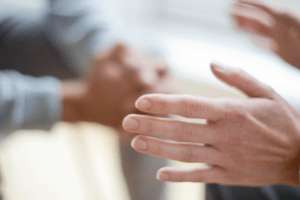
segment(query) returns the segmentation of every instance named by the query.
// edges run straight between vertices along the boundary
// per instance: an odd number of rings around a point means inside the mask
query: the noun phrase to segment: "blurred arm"
[[[50,77],[35,78],[23,75],[15,71],[5,70],[0,72],[0,131],[12,131],[23,128],[31,128],[48,129],[60,118],[61,112],[61,106],[59,94],[61,85],[57,79]]]

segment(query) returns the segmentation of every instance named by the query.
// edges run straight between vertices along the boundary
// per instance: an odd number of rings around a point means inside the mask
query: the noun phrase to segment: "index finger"
[[[170,114],[179,115],[183,117],[192,118],[206,119],[216,121],[223,119],[225,115],[225,110],[220,101],[215,99],[211,99],[202,97],[198,97],[187,95],[176,95],[154,94],[149,94],[143,96],[138,99],[136,103],[136,107],[143,112],[159,114]]]
[[[275,18],[279,17],[278,16],[277,12],[272,9],[266,5],[262,4],[262,3],[250,0],[239,0],[236,2],[243,4],[255,7],[264,11],[269,14]]]

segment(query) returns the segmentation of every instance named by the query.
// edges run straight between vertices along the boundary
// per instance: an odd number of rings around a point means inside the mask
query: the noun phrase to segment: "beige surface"
[[[27,200],[41,199],[46,200],[68,200],[90,200],[94,199],[117,200],[125,200],[129,199],[125,182],[121,171],[118,147],[118,138],[116,134],[107,128],[92,124],[80,124],[76,126],[70,126],[69,124],[61,123],[55,126],[51,133],[47,133],[39,131],[18,131],[5,145],[1,151],[1,161],[3,184],[3,191],[5,199],[16,200],[22,199]]]
[[[53,127],[52,133],[47,133],[40,131],[19,131],[9,139],[1,149],[0,154],[2,171],[3,187],[3,192],[6,200],[32,200],[36,199],[51,200],[72,200],[92,200],[96,199],[115,200],[125,200],[129,199],[126,185],[121,170],[117,135],[110,129],[99,125],[91,124],[80,124],[73,126],[64,123],[60,123]],[[231,90],[218,88],[204,83],[178,79],[176,87],[183,93],[215,98],[227,96],[240,97],[240,94]],[[168,195],[168,199],[175,200],[189,199],[190,200],[204,200],[204,184],[194,183],[169,183],[167,189]],[[173,166],[184,167],[192,167],[200,164],[186,164],[178,162],[170,162]]]

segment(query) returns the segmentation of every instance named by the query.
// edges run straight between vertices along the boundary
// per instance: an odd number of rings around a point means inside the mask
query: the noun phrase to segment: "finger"
[[[215,167],[211,167],[205,166],[207,167],[202,167],[191,169],[181,169],[170,167],[161,168],[157,173],[157,179],[162,181],[177,182],[192,182],[213,183],[218,183],[222,182],[221,177],[222,177],[224,172],[221,168]]]
[[[208,119],[213,121],[217,121],[223,119],[225,111],[220,101],[216,99],[212,99],[187,95],[176,95],[154,94],[148,94],[150,95],[145,95],[139,98],[136,103],[136,107],[140,110],[144,112],[160,114],[171,114],[178,115],[189,118],[195,118]]]
[[[132,147],[137,151],[151,155],[168,159],[176,160],[178,161],[191,163],[192,162],[209,163],[214,164],[218,163],[220,159],[220,154],[218,150],[212,146],[208,146],[200,144],[180,143],[179,142],[165,141],[155,138],[144,136],[136,136],[132,141]]]
[[[126,73],[127,78],[129,79],[136,91],[141,92],[142,90],[146,90],[153,87],[156,83],[157,77],[156,72],[154,69],[152,70],[143,66],[142,67],[143,63],[136,61],[135,66],[132,63],[129,67],[129,65],[124,65],[123,67]]]
[[[123,58],[122,57],[126,55],[129,49],[128,48],[126,44],[122,43],[118,43],[111,49],[110,54],[111,56],[119,60]]]
[[[121,43],[118,43],[111,48],[112,49],[107,50],[104,52],[97,54],[95,60],[99,62],[100,61],[110,59],[119,59],[121,55],[125,53],[127,50],[127,46],[125,44]]]
[[[261,35],[266,37],[270,37],[272,36],[271,32],[272,34],[271,28],[260,21],[256,19],[251,19],[246,17],[238,16],[234,16],[236,23],[237,27],[246,31]]]
[[[260,15],[252,9],[248,7],[238,4],[236,5],[235,5],[231,14],[233,18],[236,23],[237,27],[246,31],[252,32],[263,36],[270,37],[272,36],[272,22],[271,22],[262,15]],[[245,14],[245,13],[249,13],[250,14]]]
[[[297,33],[299,37],[300,29],[300,24],[299,19],[298,19],[295,17],[288,13],[284,13],[280,15],[280,18],[285,26],[289,28],[293,28],[296,32],[296,35]]]
[[[122,63],[124,66],[124,68],[128,77],[135,88],[139,91],[151,88],[155,86],[159,78],[159,74],[154,62],[150,59],[146,57],[140,52],[131,52],[130,54],[126,55],[123,59]]]
[[[149,89],[145,91],[144,94],[152,94],[156,93],[165,94],[174,94],[179,93],[175,90],[177,89],[174,87],[175,82],[175,78],[171,75],[167,75],[163,77],[158,81],[157,81],[154,87],[148,88]]]
[[[116,62],[113,62],[108,60],[104,62],[106,63],[101,63],[101,67],[98,69],[97,78],[101,78],[101,80],[107,80],[110,82],[120,82],[124,76],[124,72],[121,66]],[[100,62],[99,63],[100,65]]]
[[[163,78],[164,77],[168,74],[169,70],[169,68],[167,64],[167,63],[162,60],[156,60],[156,63],[155,64],[157,68],[157,71],[159,78]]]
[[[185,142],[202,143],[211,144],[217,137],[211,127],[207,125],[194,123],[189,123],[176,120],[167,119],[148,116],[140,115],[128,115],[123,121],[123,127],[126,131],[134,133],[149,135],[181,142]]]
[[[142,89],[148,89],[154,87],[158,79],[158,75],[155,69],[147,68],[143,68],[139,69],[136,79],[136,85],[140,87]]]
[[[272,99],[276,97],[276,94],[272,88],[262,83],[244,71],[238,68],[225,67],[219,64],[213,63],[212,62],[211,67],[212,71],[216,77],[228,84],[240,90],[250,97],[262,97]]]
[[[140,83],[143,83],[144,88],[146,88],[150,89],[159,84],[161,84],[160,82],[167,78],[169,68],[168,70],[168,68],[167,64],[161,60],[156,59],[152,59],[144,56],[141,60],[141,66],[139,69],[139,74],[138,79]]]
[[[277,42],[273,39],[271,38],[253,37],[252,40],[253,43],[259,47],[273,52],[275,53],[278,52],[279,47]]]
[[[262,10],[273,17],[277,19],[278,18],[278,14],[277,12],[266,5],[262,4],[262,3],[251,0],[238,0],[237,2],[245,5],[252,6],[254,7]]]

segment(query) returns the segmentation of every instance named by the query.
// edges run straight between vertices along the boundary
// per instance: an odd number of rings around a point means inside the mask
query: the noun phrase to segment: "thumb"
[[[110,48],[107,49],[103,51],[98,52],[95,57],[95,59],[97,62],[101,62],[108,59],[108,60],[113,59],[120,59],[120,57],[124,54],[125,54],[128,49],[128,47],[123,43],[118,43],[116,44]]]
[[[110,51],[110,53],[113,57],[118,58],[124,54],[128,49],[129,48],[125,45],[127,44],[121,43],[117,43]]]
[[[225,67],[219,64],[213,63],[212,62],[211,67],[212,71],[217,78],[222,81],[240,90],[250,97],[262,97],[271,99],[275,99],[276,93],[272,88],[265,84],[259,81],[252,76],[247,73],[239,68]]]

